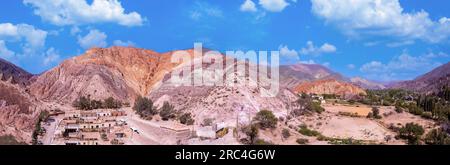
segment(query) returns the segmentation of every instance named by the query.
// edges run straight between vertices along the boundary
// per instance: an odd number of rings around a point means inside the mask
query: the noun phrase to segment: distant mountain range
[[[170,101],[178,110],[192,113],[197,122],[207,118],[213,118],[225,122],[235,122],[235,116],[255,113],[262,109],[269,109],[277,113],[285,113],[291,103],[297,99],[297,93],[302,92],[338,94],[343,95],[364,93],[364,89],[385,89],[385,85],[360,78],[347,78],[323,66],[315,64],[300,64],[284,66],[280,66],[280,92],[276,97],[270,98],[261,97],[259,88],[246,86],[201,86],[177,87],[167,83],[172,72],[178,71],[182,68],[203,61],[198,59],[182,63],[171,63],[171,56],[173,52],[159,53],[149,50],[127,47],[113,47],[109,48],[96,48],[88,50],[85,54],[66,60],[56,67],[38,75],[33,75],[6,61],[0,59],[0,92],[0,134],[12,134],[22,141],[29,141],[33,126],[40,111],[51,109],[54,104],[70,105],[74,100],[81,96],[89,96],[95,99],[103,99],[110,97],[132,103],[137,96],[146,96],[154,100],[156,105],[160,105],[165,101]],[[445,85],[449,86],[450,64],[448,63],[414,80],[397,83],[390,88],[402,88],[422,92],[428,92],[436,90]],[[233,74],[235,68],[225,68],[223,76]],[[219,55],[221,60],[231,60],[227,56]],[[186,50],[193,58],[194,49]],[[259,85],[257,80],[248,78],[247,82],[254,82]],[[196,66],[207,67],[203,64]],[[242,63],[242,60],[235,63]]]
[[[421,76],[420,76],[413,80],[394,83],[390,85],[390,88],[396,88],[405,89],[422,93],[429,94],[437,92],[445,86],[450,86],[450,62],[449,62],[445,64]]]

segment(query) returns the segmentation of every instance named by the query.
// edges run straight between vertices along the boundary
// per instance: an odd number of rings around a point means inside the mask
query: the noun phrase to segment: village
[[[153,120],[151,121],[143,120],[129,108],[122,108],[120,109],[101,109],[85,111],[83,110],[71,110],[67,111],[55,110],[51,111],[47,120],[43,121],[41,125],[44,131],[43,135],[39,137],[39,144],[50,145],[144,145],[157,145],[164,144],[168,145],[194,143],[200,143],[206,140],[213,140],[228,134],[228,129],[224,123],[213,124],[215,126],[188,126],[172,121]]]

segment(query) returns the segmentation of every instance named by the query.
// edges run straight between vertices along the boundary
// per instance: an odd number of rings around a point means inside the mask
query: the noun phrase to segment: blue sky
[[[450,10],[446,9],[450,6],[450,2],[439,0],[363,0],[351,3],[351,0],[180,0],[154,0],[150,1],[124,0],[15,0],[2,2],[0,9],[0,57],[8,60],[33,73],[40,73],[59,64],[63,60],[81,54],[91,47],[107,47],[115,45],[130,45],[162,52],[173,50],[192,48],[195,42],[202,42],[205,47],[221,51],[234,50],[281,50],[282,64],[308,63],[322,64],[349,77],[360,76],[368,79],[380,81],[408,80],[427,72],[438,66],[450,61]]]

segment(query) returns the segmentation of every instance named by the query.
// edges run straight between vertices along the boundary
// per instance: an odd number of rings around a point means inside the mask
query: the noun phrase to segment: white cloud
[[[10,23],[3,23],[1,24],[0,25],[0,40],[3,40],[4,42],[19,43],[22,48],[24,56],[25,55],[32,55],[41,50],[44,48],[48,32],[44,31],[45,30],[36,29],[34,26],[26,24],[19,24],[15,25]]]
[[[57,51],[53,48],[48,49],[45,53],[45,56],[43,62],[44,65],[47,66],[50,64],[58,62],[61,60],[60,56],[58,51]]]
[[[286,62],[292,62],[297,63],[295,62],[299,61],[299,56],[297,51],[292,49],[292,50],[287,47],[289,46],[284,45],[280,45],[279,48],[280,55],[282,59],[287,60]]]
[[[348,63],[347,68],[352,70],[356,68],[357,67],[353,64],[349,64]]]
[[[23,3],[30,6],[34,9],[34,14],[38,15],[44,20],[59,26],[72,25],[92,24],[99,23],[116,23],[120,25],[127,26],[138,26],[142,25],[145,20],[139,13],[135,12],[126,13],[120,2],[117,0],[95,0],[90,4],[85,0],[24,0]]]
[[[245,12],[255,12],[260,11],[258,15],[256,16],[260,17],[264,16],[266,12],[266,11],[271,12],[280,12],[282,11],[292,3],[296,3],[298,1],[296,0],[259,0],[258,5],[263,9],[259,11],[257,6],[253,0],[245,0],[243,4],[241,4],[240,9],[240,11]],[[287,2],[290,1],[291,3]]]
[[[408,41],[403,41],[397,42],[387,43],[386,46],[389,47],[393,48],[396,47],[400,47],[414,44],[415,42],[412,40],[406,40]]]
[[[132,46],[136,46],[136,44],[134,42],[130,41],[115,40],[114,42],[113,40],[113,45],[118,46],[125,46],[123,47]]]
[[[11,59],[15,56],[15,52],[12,51],[7,48],[5,42],[2,40],[0,40],[0,58],[2,58],[8,60],[13,60]]]
[[[209,4],[210,3],[197,1],[194,5],[192,10],[190,12],[190,18],[197,21],[201,19],[206,17],[219,18],[223,18],[223,12],[220,8]]]
[[[257,10],[255,3],[251,0],[245,0],[245,2],[241,5],[240,10],[246,12],[256,12]]]
[[[317,63],[313,60],[309,60],[305,61],[300,61],[301,64],[315,64]]]
[[[74,36],[81,32],[81,29],[79,27],[75,26],[70,29],[70,33],[73,37]]]
[[[326,53],[333,53],[337,51],[337,49],[334,45],[327,43],[326,43],[319,47],[316,47],[312,41],[308,41],[306,47],[301,49],[300,52],[300,54],[305,55],[318,55]]]
[[[372,61],[363,65],[360,69],[360,71],[366,74],[369,79],[374,79],[386,81],[399,80],[412,79],[419,75],[416,73],[424,73],[431,70],[436,67],[443,64],[438,61],[449,61],[442,58],[448,58],[448,55],[441,52],[437,54],[433,53],[428,54],[415,57],[410,55],[405,51],[400,55],[395,57],[386,63],[383,63],[379,61]]]
[[[107,45],[107,41],[106,43],[107,36],[106,34],[95,29],[91,30],[90,30],[88,34],[85,36],[84,37],[78,36],[78,42],[81,47],[85,49],[88,49],[94,47],[106,47]]]
[[[423,10],[418,12],[410,13],[404,12],[404,10],[400,4],[399,0],[323,0],[311,0],[312,4],[312,11],[318,16],[325,19],[329,23],[337,24],[346,34],[354,36],[365,35],[395,36],[404,39],[418,39],[434,43],[446,40],[450,35],[450,21],[445,17],[440,19],[439,22],[433,21],[429,18],[429,14]]]
[[[259,4],[266,10],[272,12],[278,12],[283,11],[286,7],[290,5],[286,0],[259,0]]]
[[[380,41],[375,41],[371,42],[368,42],[364,43],[364,46],[369,47],[375,46],[381,43]]]

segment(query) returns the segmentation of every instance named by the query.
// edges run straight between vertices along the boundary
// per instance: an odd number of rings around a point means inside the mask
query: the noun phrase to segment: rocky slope
[[[33,75],[18,67],[13,64],[6,61],[0,58],[0,80],[3,81],[8,81],[13,84],[18,84],[23,87],[29,84],[29,81]]]
[[[293,65],[290,65],[280,66],[280,76],[283,81],[281,81],[282,86],[284,86],[290,88],[296,87],[299,84],[305,82],[313,81],[323,79],[331,79],[344,80],[345,78],[341,75],[332,71],[329,69],[323,66],[316,64],[297,64]]]
[[[430,94],[434,92],[438,92],[443,86],[450,86],[450,62],[449,62],[415,79],[414,80],[401,82],[391,85],[391,88],[398,88],[410,90],[427,94]]]
[[[260,110],[265,109],[271,110],[278,116],[285,116],[290,104],[296,99],[296,95],[286,88],[281,87],[279,93],[274,97],[262,97],[262,91],[258,86],[265,86],[260,82],[271,81],[268,79],[262,78],[256,79],[239,77],[249,73],[235,72],[235,67],[239,65],[254,66],[254,64],[246,64],[241,61],[234,61],[219,54],[216,61],[220,65],[225,61],[233,63],[236,65],[228,66],[224,66],[224,74],[216,74],[216,76],[224,77],[225,81],[234,85],[194,86],[175,86],[170,83],[171,75],[166,75],[166,78],[150,93],[149,97],[153,100],[155,100],[157,105],[161,105],[163,101],[170,101],[179,111],[184,113],[188,112],[192,113],[197,125],[201,124],[204,119],[212,118],[216,122],[223,122],[234,126],[238,122],[242,124],[248,124],[250,117]],[[197,66],[202,66],[205,72],[210,64],[206,64],[198,65],[203,59],[194,59],[193,64]],[[193,68],[191,63],[185,63],[174,69],[174,72],[178,72],[177,70],[184,68]],[[233,74],[239,76],[234,79],[230,78]],[[254,86],[244,85],[246,84],[255,84]],[[251,71],[257,72],[255,69]]]
[[[32,75],[20,68],[10,63],[0,59],[0,129],[0,135],[13,135],[18,141],[27,142],[31,142],[31,132],[33,131],[35,122],[40,111],[37,105],[39,105],[35,99],[27,93],[26,85],[29,84],[29,80],[32,76]]]
[[[323,80],[319,80],[310,82],[303,83],[294,88],[294,91],[298,93],[319,94],[335,94],[341,96],[345,98],[349,98],[357,96],[361,94],[366,94],[366,92],[361,88],[346,82],[340,81],[333,79],[327,79]]]
[[[108,49],[96,48],[89,50],[83,55],[67,60],[57,67],[39,76],[31,86],[31,91],[37,98],[49,101],[57,101],[63,103],[67,103],[71,102],[80,96],[89,96],[95,99],[103,99],[110,96],[125,101],[133,100],[138,95],[146,95],[157,81],[163,78],[164,74],[169,71],[173,66],[170,62],[170,54],[161,54],[148,50],[133,48],[117,47],[107,48]]]

